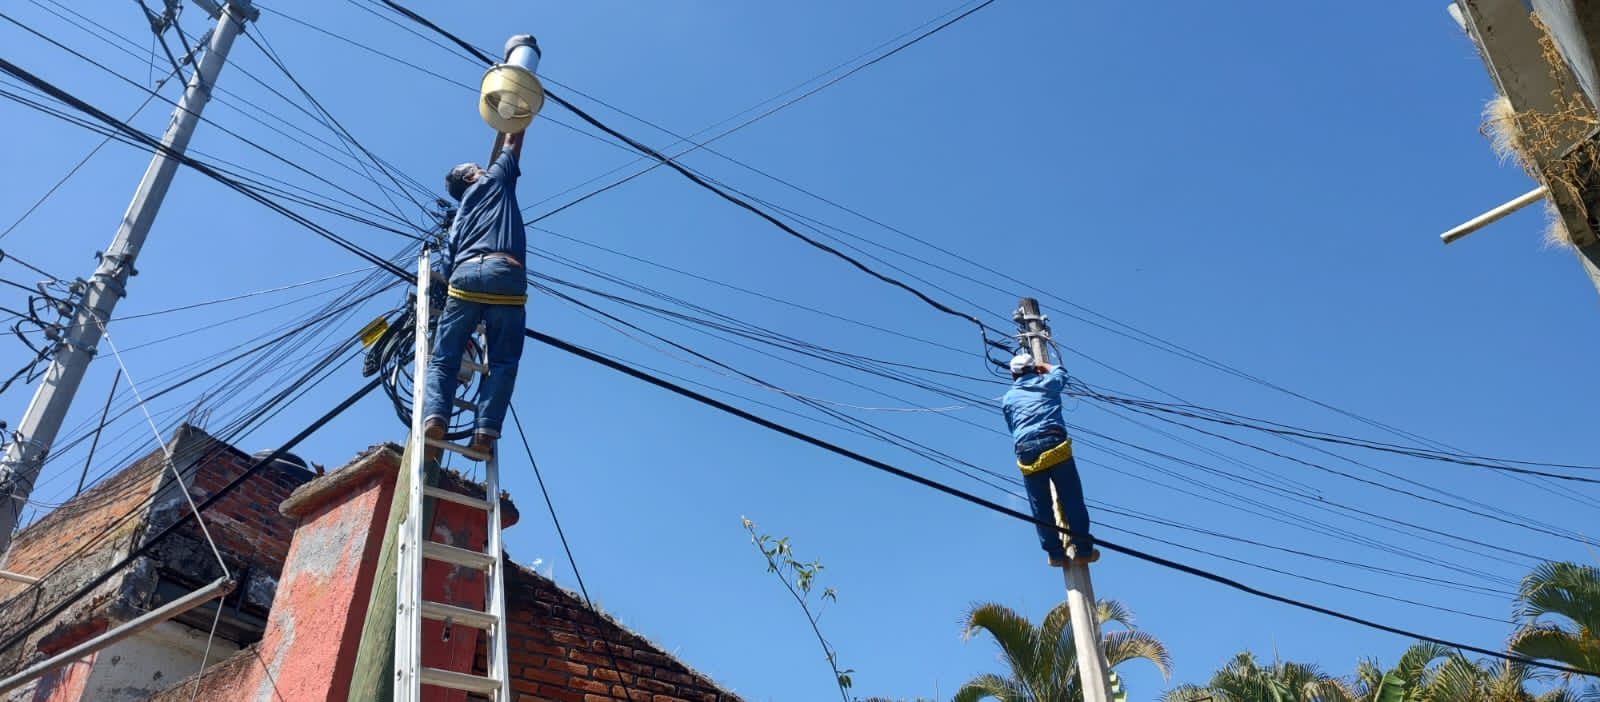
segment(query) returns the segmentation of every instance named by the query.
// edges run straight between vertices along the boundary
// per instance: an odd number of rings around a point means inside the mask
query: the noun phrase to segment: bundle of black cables
[[[411,424],[414,385],[413,364],[415,356],[416,291],[409,291],[404,304],[383,316],[387,326],[369,347],[363,360],[362,375],[366,378],[380,373],[383,388],[393,403],[399,420],[409,428]],[[465,417],[458,406],[453,406],[446,435],[448,440],[460,440],[469,437],[473,430],[470,418]],[[444,286],[432,286],[430,294],[430,335],[436,334],[439,312],[443,309],[445,292]],[[482,346],[474,338],[469,340],[464,359],[480,365],[486,358]],[[476,394],[475,374],[462,374],[457,397],[470,397]]]

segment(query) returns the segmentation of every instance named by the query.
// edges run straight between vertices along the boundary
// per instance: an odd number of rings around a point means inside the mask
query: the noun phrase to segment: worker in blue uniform
[[[1087,563],[1098,559],[1099,553],[1089,532],[1090,524],[1079,476],[1072,454],[1072,443],[1064,424],[1061,395],[1066,388],[1067,374],[1062,368],[1036,361],[1030,353],[1014,356],[1009,365],[1013,383],[1002,399],[1002,409],[1013,438],[1018,465],[1024,476],[1024,483],[1042,547],[1047,553],[1049,566],[1062,567],[1071,558]],[[1064,547],[1061,535],[1052,525],[1056,524],[1055,508],[1058,504],[1069,533],[1070,546]],[[1055,499],[1051,493],[1051,485],[1055,487]]]
[[[523,259],[527,252],[526,233],[516,194],[523,132],[505,135],[501,150],[487,170],[473,163],[461,163],[446,174],[448,194],[460,202],[436,279],[448,282],[448,295],[435,335],[432,354],[427,368],[424,410],[426,436],[437,439],[445,434],[458,382],[458,373],[467,342],[481,321],[485,328],[488,373],[480,382],[475,423],[469,450],[483,458],[493,452],[508,407],[523,349],[527,279]]]

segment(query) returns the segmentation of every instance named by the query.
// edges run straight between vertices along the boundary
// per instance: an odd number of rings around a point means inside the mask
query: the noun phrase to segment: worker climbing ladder
[[[405,515],[400,524],[396,595],[394,699],[398,702],[420,702],[422,686],[427,685],[484,695],[497,702],[510,702],[507,653],[502,541],[502,526],[497,451],[482,455],[446,439],[427,439],[423,433],[425,379],[431,348],[429,337],[431,267],[427,248],[419,256],[417,295],[412,416],[405,467],[410,492]],[[488,675],[483,676],[423,666],[423,623],[425,619],[441,621],[447,629],[461,625],[484,632]],[[424,599],[421,581],[424,563],[429,560],[483,571],[486,590],[484,611]],[[429,540],[424,526],[435,500],[445,500],[482,511],[487,519],[486,550],[481,552]],[[485,463],[485,499],[430,486],[425,477],[443,450],[454,452]],[[462,373],[486,374],[487,364],[464,361]],[[477,407],[458,399],[457,408],[475,415]]]

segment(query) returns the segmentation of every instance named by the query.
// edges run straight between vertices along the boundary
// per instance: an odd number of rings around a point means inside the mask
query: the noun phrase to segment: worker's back
[[[1065,389],[1067,377],[1065,371],[1058,366],[1043,374],[1031,373],[1015,380],[1002,399],[1002,409],[1014,440],[1020,441],[1047,427],[1065,428],[1060,393]]]

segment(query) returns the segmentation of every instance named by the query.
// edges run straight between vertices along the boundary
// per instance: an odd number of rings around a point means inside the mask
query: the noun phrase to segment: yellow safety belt
[[[528,299],[526,294],[518,295],[509,295],[475,292],[460,289],[452,285],[448,289],[448,296],[468,302],[484,304],[509,305],[525,305]]]
[[[1060,444],[1041,453],[1037,459],[1031,464],[1018,463],[1018,467],[1025,476],[1045,470],[1064,462],[1072,458],[1071,438],[1067,438]]]

